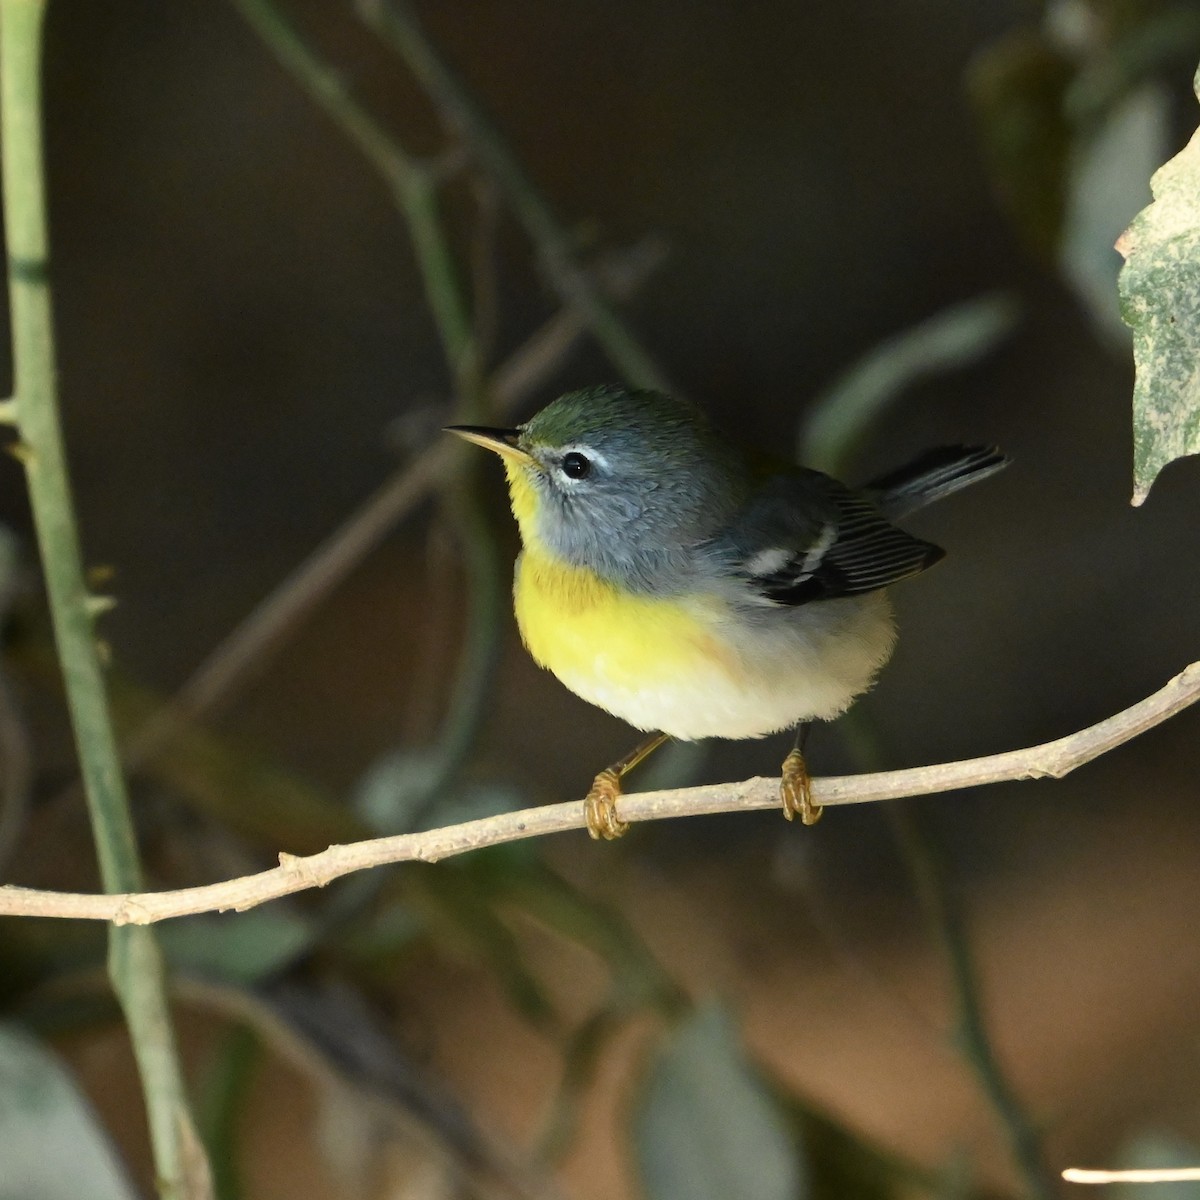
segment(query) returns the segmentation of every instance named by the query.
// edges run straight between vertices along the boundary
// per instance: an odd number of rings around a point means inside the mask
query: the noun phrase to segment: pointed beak
[[[464,425],[444,427],[444,431],[454,434],[468,441],[490,450],[509,460],[528,466],[537,466],[536,460],[518,444],[519,430]]]

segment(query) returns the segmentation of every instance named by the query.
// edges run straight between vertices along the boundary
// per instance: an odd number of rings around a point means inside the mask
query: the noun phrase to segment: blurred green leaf
[[[697,1010],[686,1022],[676,1028],[668,1044],[651,1067],[635,1112],[634,1145],[647,1196],[652,1200],[794,1200],[808,1194],[798,1152],[790,1136],[785,1118],[741,1050],[733,1020],[720,1006],[711,1003]]]
[[[992,350],[1012,329],[1017,317],[1017,306],[1010,297],[994,293],[957,304],[879,344],[824,391],[812,405],[800,436],[799,459],[806,464],[839,477],[879,414],[907,388],[923,378],[970,364]]]
[[[354,812],[378,835],[390,835],[413,832],[434,799],[434,791],[442,775],[440,755],[428,750],[400,750],[383,755],[368,768],[357,787],[353,803]]]
[[[799,1132],[808,1174],[810,1195],[824,1200],[891,1200],[921,1192],[937,1191],[937,1181],[935,1177],[865,1141],[840,1122],[815,1110],[795,1097],[782,1096],[779,1101],[789,1112]]]
[[[1117,286],[1122,261],[1113,243],[1150,196],[1149,177],[1166,155],[1168,104],[1164,91],[1155,85],[1144,85],[1112,108],[1093,135],[1082,141],[1071,168],[1069,205],[1059,254],[1063,273],[1091,316],[1099,332],[1123,348],[1128,344],[1129,332],[1121,317]]]
[[[1173,1135],[1162,1133],[1148,1133],[1139,1137],[1122,1151],[1115,1168],[1125,1170],[1200,1168],[1200,1148]],[[1200,1180],[1174,1183],[1144,1184],[1122,1183],[1109,1185],[1104,1188],[1108,1200],[1152,1200],[1170,1200],[1200,1200]]]
[[[1065,108],[1069,122],[1085,127],[1104,116],[1148,81],[1159,79],[1177,66],[1192,64],[1200,52],[1200,11],[1192,0],[1184,0],[1161,11],[1147,10],[1143,5],[1114,23],[1112,43],[1086,59],[1082,64],[1065,97]]]
[[[427,830],[489,817],[521,808],[527,801],[517,789],[500,783],[462,783],[437,798],[418,819],[415,826],[416,830]]]
[[[26,1032],[13,1025],[0,1026],[0,1200],[137,1200],[137,1195],[87,1101],[56,1057]]]
[[[354,807],[360,818],[379,834],[388,835],[430,829],[491,816],[520,807],[525,800],[516,789],[502,784],[467,782],[445,788],[442,756],[439,751],[426,749],[402,749],[381,756],[364,774],[355,792]]]
[[[405,901],[385,900],[377,910],[368,911],[345,931],[341,940],[342,948],[359,962],[391,969],[397,956],[411,950],[428,932],[428,921]]]
[[[1198,132],[1186,147],[1153,175],[1150,186],[1155,200],[1136,217],[1117,245],[1126,260],[1120,274],[1119,285],[1123,320],[1132,328],[1136,374],[1133,401],[1134,449],[1134,505],[1142,504],[1160,470],[1176,458],[1200,452],[1200,374],[1195,366],[1200,359],[1200,136]]]
[[[318,925],[284,906],[273,905],[253,909],[240,913],[198,915],[167,923],[160,930],[163,949],[173,968],[235,984],[252,985],[280,973],[310,950],[319,933]]]
[[[1028,28],[1000,39],[977,57],[968,73],[967,84],[982,139],[987,164],[1000,200],[1026,241],[1045,258],[1054,256],[1066,210],[1068,168],[1072,137],[1064,103],[1075,69],[1068,55],[1042,30]]]

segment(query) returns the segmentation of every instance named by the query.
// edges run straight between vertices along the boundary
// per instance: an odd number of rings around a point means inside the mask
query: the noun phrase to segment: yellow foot
[[[812,801],[811,782],[803,755],[796,749],[788,754],[783,764],[780,790],[784,815],[789,821],[798,815],[804,825],[813,825],[819,820],[824,809]]]
[[[620,776],[615,770],[608,768],[598,774],[584,802],[586,823],[589,835],[594,839],[612,840],[622,836],[630,826],[616,815],[615,801],[621,794]]]

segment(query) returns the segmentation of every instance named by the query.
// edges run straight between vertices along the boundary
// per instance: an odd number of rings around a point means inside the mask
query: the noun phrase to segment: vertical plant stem
[[[988,1033],[968,931],[935,842],[923,825],[915,803],[901,800],[888,805],[887,814],[902,859],[913,883],[931,933],[945,955],[957,1009],[956,1045],[1001,1125],[1014,1163],[1022,1179],[1028,1200],[1049,1200],[1056,1195],[1054,1183],[1044,1164],[1039,1135],[999,1062]],[[869,771],[883,770],[884,757],[877,731],[858,708],[840,718],[838,726],[859,768]]]
[[[429,41],[410,7],[398,0],[359,0],[359,10],[366,22],[398,52],[447,119],[467,141],[479,161],[501,187],[513,211],[536,246],[550,280],[562,300],[578,310],[611,360],[633,386],[677,392],[655,361],[596,286],[591,276],[578,263],[573,240],[527,175],[520,162],[487,115]]]
[[[199,1111],[211,1157],[216,1200],[240,1200],[245,1193],[240,1168],[239,1155],[245,1112],[263,1055],[263,1047],[258,1034],[250,1024],[236,1023],[225,1033],[204,1080]]]
[[[298,83],[383,176],[407,222],[425,292],[452,379],[456,399],[455,419],[466,424],[486,421],[488,393],[466,289],[440,211],[437,174],[414,156],[353,97],[339,73],[310,46],[272,0],[232,0],[233,4]],[[498,548],[480,498],[474,469],[466,466],[445,489],[446,500],[466,549],[468,610],[465,645],[449,710],[437,745],[434,793],[455,773],[468,754],[486,712],[496,666],[502,625],[504,583]]]
[[[937,846],[916,815],[911,801],[899,801],[888,807],[897,839],[932,931],[945,952],[957,1002],[957,1043],[1001,1123],[1009,1145],[1009,1150],[1029,1200],[1053,1200],[1057,1191],[1044,1163],[1039,1135],[1004,1073],[987,1032],[975,965],[972,959],[969,939],[960,909],[954,902]]]
[[[436,173],[414,156],[353,96],[341,73],[315,51],[273,0],[230,0],[233,5],[289,74],[381,175],[406,217],[430,307],[445,353],[457,378],[460,372],[473,370],[470,323],[459,301],[460,290],[454,265],[438,218]]]
[[[504,576],[498,543],[480,492],[478,465],[469,461],[443,488],[444,499],[463,546],[466,570],[467,617],[464,644],[449,705],[437,742],[434,774],[429,797],[431,801],[453,779],[471,751],[486,714],[498,661],[503,616]],[[455,394],[455,422],[470,424],[486,423],[490,417],[488,395],[466,287],[447,236],[433,179],[427,174],[415,182],[411,177],[398,197],[417,253],[426,297],[440,335]]]
[[[14,396],[6,413],[15,419],[20,437],[16,452],[25,469],[49,602],[103,884],[110,893],[141,890],[142,874],[94,639],[92,604],[85,585],[57,405],[41,130],[40,71],[45,0],[0,0],[0,133],[3,155],[3,191],[14,364]],[[142,1083],[161,1195],[177,1200],[198,1200],[209,1195],[207,1164],[188,1109],[165,990],[165,974],[157,939],[149,929],[131,927],[110,929],[109,973],[127,1022]]]

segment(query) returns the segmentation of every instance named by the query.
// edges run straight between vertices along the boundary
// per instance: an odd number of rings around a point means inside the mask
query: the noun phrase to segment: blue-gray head
[[[669,582],[674,589],[688,584],[695,547],[727,524],[744,498],[747,474],[736,450],[714,431],[698,408],[656,392],[603,386],[565,394],[515,430],[451,427],[452,431],[499,453],[505,460],[512,503],[526,546],[542,548],[573,565],[585,566],[632,589],[662,592]]]

